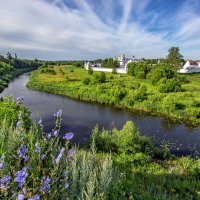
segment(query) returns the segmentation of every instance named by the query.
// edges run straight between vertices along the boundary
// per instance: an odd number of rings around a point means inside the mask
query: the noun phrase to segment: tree
[[[17,54],[15,52],[14,57],[16,59],[18,59]]]
[[[167,59],[170,65],[175,66],[173,67],[178,68],[180,67],[180,63],[183,61],[183,57],[180,53],[179,51],[179,47],[171,47],[168,51],[169,53],[167,57]]]
[[[12,58],[12,56],[10,52],[8,52],[7,54],[7,58],[6,56],[7,60],[9,60],[9,62]]]
[[[118,68],[120,66],[119,61],[112,58],[108,58],[110,59],[106,59],[103,61],[101,66],[105,68]]]

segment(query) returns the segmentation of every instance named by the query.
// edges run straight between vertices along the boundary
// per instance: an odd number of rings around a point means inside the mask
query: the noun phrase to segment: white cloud
[[[41,54],[40,58],[46,58],[51,59],[53,53],[53,58],[64,59],[91,59],[101,57],[108,57],[117,55],[122,52],[126,53],[129,56],[135,55],[141,57],[158,57],[165,56],[169,47],[174,44],[165,39],[165,32],[157,33],[148,32],[145,27],[135,22],[130,20],[131,9],[137,8],[139,12],[143,12],[149,2],[146,0],[139,5],[139,1],[135,1],[127,0],[122,4],[123,8],[123,14],[121,19],[113,25],[113,21],[110,17],[104,23],[102,20],[96,13],[90,4],[85,0],[75,0],[78,9],[71,9],[65,5],[62,0],[54,0],[51,4],[41,0],[5,0],[7,1],[0,0],[1,5],[0,10],[1,15],[0,20],[0,41],[2,52],[9,50],[17,50],[21,51],[23,56],[26,57],[26,50],[33,52],[38,52]],[[184,26],[179,30],[179,34],[185,34],[187,30]],[[113,5],[113,1],[109,0],[108,8]],[[197,22],[193,22],[194,27]]]

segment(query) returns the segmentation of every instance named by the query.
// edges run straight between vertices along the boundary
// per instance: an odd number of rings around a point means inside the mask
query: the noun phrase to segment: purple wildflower
[[[18,200],[24,200],[25,198],[24,194],[19,194],[18,196]]]
[[[26,152],[28,151],[28,149],[25,144],[21,144],[19,151],[18,149],[18,154],[20,157],[24,157]]]
[[[48,133],[47,138],[50,139],[51,139],[52,134],[50,133]]]
[[[37,194],[35,195],[31,198],[27,199],[30,200],[39,200],[40,198],[41,197]]]
[[[24,162],[28,162],[28,157],[26,156],[22,157],[24,158]]]
[[[62,110],[60,110],[53,115],[56,117],[61,117],[62,115]]]
[[[55,130],[53,134],[55,138],[56,137],[58,136],[58,130]]]
[[[63,138],[67,140],[71,140],[73,137],[73,133],[71,132],[68,133],[67,132]]]
[[[70,149],[69,152],[70,156],[73,156],[74,152],[75,153],[74,149]]]
[[[8,185],[10,182],[10,177],[11,176],[7,175],[5,176],[1,179],[0,180],[0,186],[1,188],[5,188],[7,185],[8,187]]]
[[[66,188],[64,189],[68,189],[69,188],[69,184],[70,183],[66,182],[64,187]]]
[[[41,155],[41,159],[43,159],[47,156],[44,154],[43,154]]]
[[[22,122],[20,121],[18,121],[16,125],[17,129],[18,128],[21,126]]]
[[[0,169],[4,168],[3,167],[3,164],[5,156],[1,156],[0,159]]]
[[[39,153],[41,152],[40,146],[39,148],[37,141],[35,144],[35,151]]]
[[[42,191],[46,192],[49,188],[49,184],[51,180],[48,176],[44,183],[42,189],[41,187],[41,191]]]
[[[22,187],[24,183],[26,178],[28,175],[26,171],[28,169],[25,167],[23,167],[22,170],[21,170],[16,173],[16,178],[15,176],[14,182],[17,182],[19,187]]]
[[[22,190],[23,194],[26,194],[27,192],[27,191],[24,187]]]
[[[62,157],[65,150],[65,148],[63,146],[62,149],[61,149],[59,154],[55,161],[57,165],[60,161],[61,157]]]
[[[22,104],[24,99],[24,97],[23,96],[19,96],[17,99],[16,103],[18,104]]]

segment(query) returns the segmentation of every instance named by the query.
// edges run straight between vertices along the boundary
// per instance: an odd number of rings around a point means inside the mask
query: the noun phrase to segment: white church
[[[178,70],[178,73],[196,73],[200,72],[200,62],[198,61],[188,60],[180,70]]]
[[[119,61],[120,67],[116,69],[116,72],[119,73],[126,74],[128,71],[127,67],[128,63],[135,62],[140,62],[140,59],[137,59],[133,57],[133,59],[129,59],[125,57],[125,54],[121,54],[116,58],[115,56],[115,59]],[[92,64],[89,62],[85,62],[84,66],[88,71],[91,66],[91,69],[94,71],[111,72],[114,70],[111,68],[104,68],[100,66],[102,65],[98,63],[96,64]]]

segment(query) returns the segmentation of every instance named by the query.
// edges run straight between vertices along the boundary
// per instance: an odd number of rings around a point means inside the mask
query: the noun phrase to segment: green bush
[[[179,80],[175,78],[167,80],[165,84],[161,84],[158,89],[160,91],[158,92],[165,93],[174,92],[178,92],[182,91],[182,89],[181,84]]]
[[[90,82],[90,78],[86,77],[83,79],[83,84],[88,85]]]

